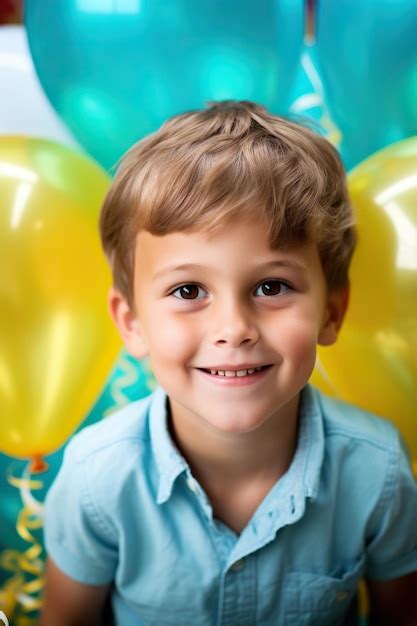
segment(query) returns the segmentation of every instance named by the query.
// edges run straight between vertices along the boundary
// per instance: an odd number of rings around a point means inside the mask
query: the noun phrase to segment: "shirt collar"
[[[149,414],[149,421],[151,444],[159,474],[159,481],[157,495],[157,503],[160,504],[168,500],[171,494],[174,483],[179,474],[185,470],[189,471],[189,467],[172,440],[168,427],[167,395],[160,386],[154,392]]]
[[[307,385],[303,390],[301,394],[301,400],[299,413],[300,417],[300,429],[297,449],[300,453],[300,464],[302,468],[302,479],[303,489],[305,497],[316,498],[319,487],[320,478],[324,455],[324,430],[322,413],[318,397],[318,392],[314,387]]]
[[[257,519],[254,524],[255,528],[259,525],[258,534],[269,532],[272,538],[280,527],[294,523],[302,517],[305,511],[307,498],[315,499],[319,488],[321,471],[324,457],[324,432],[322,415],[317,396],[317,391],[311,385],[306,385],[301,392],[299,410],[299,426],[297,446],[293,459],[287,471],[277,482],[265,498],[258,511]]]
[[[289,508],[293,516],[295,507],[300,514],[304,508],[303,502],[306,497],[315,498],[317,494],[324,454],[324,434],[322,417],[316,389],[307,384],[301,392],[299,414],[299,430],[297,448],[289,469],[271,491],[264,503],[271,509],[276,509],[278,493],[282,504],[282,489],[288,494]],[[172,440],[168,427],[167,395],[162,388],[158,387],[154,393],[149,415],[151,444],[159,473],[159,480],[157,496],[157,504],[163,503],[168,500],[172,492],[174,482],[179,475],[185,471],[190,475],[190,469],[188,464],[177,448]]]

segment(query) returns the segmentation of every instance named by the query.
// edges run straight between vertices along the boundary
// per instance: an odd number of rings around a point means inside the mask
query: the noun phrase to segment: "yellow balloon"
[[[52,452],[62,445],[79,424],[94,403],[120,347],[120,343],[107,311],[106,298],[111,279],[99,242],[97,225],[100,206],[110,182],[101,168],[87,157],[54,142],[22,137],[0,136],[0,450],[9,455],[27,458],[37,458]]]
[[[417,138],[412,138],[392,145],[378,152],[355,168],[349,176],[349,188],[358,223],[359,243],[353,259],[351,271],[351,296],[349,310],[338,341],[333,347],[319,349],[318,365],[312,381],[332,394],[392,420],[400,429],[415,459],[417,459]]]

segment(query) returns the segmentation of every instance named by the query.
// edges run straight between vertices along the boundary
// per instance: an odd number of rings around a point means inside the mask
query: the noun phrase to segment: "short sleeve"
[[[68,576],[82,583],[97,585],[108,583],[114,579],[117,561],[117,548],[116,535],[109,522],[100,515],[95,505],[93,495],[94,477],[88,475],[88,460],[79,460],[76,454],[77,436],[66,447],[62,466],[46,497],[44,533],[46,551],[59,568]]]
[[[398,435],[398,447],[392,453],[388,463],[383,494],[371,520],[370,528],[371,532],[366,550],[366,561],[365,576],[370,579],[381,580],[387,580],[397,578],[417,571],[417,482],[413,476],[408,457],[404,445]]]

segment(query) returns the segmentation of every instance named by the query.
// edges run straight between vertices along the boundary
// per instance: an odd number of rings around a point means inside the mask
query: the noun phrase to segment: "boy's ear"
[[[118,330],[124,344],[128,352],[138,359],[144,358],[148,353],[147,347],[142,333],[141,324],[127,302],[124,296],[116,289],[113,287],[109,290],[108,299],[108,306],[110,314]]]
[[[330,292],[327,297],[327,302],[323,324],[320,330],[318,341],[319,345],[332,345],[336,341],[348,306],[349,298],[349,286],[348,286],[338,290]]]

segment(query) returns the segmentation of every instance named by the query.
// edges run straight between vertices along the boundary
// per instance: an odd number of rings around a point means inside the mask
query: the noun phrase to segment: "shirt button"
[[[236,572],[240,571],[244,568],[245,564],[244,560],[243,559],[239,559],[241,560],[236,561],[230,568],[231,571]]]
[[[341,590],[336,593],[336,600],[337,602],[341,602],[347,599],[349,595],[348,591],[344,590]]]

